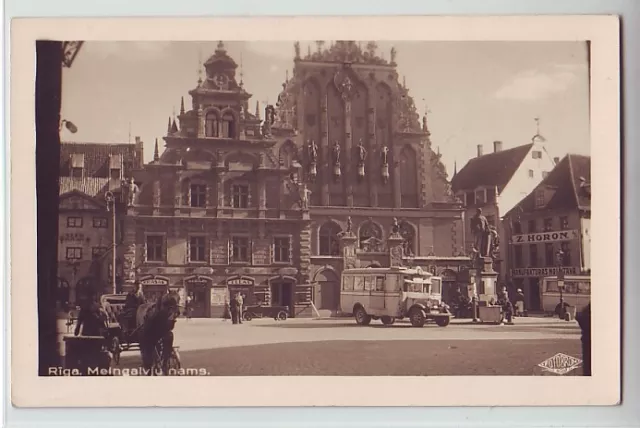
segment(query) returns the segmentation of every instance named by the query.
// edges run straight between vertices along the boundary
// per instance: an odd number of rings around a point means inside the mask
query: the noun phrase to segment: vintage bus
[[[579,313],[590,301],[590,276],[570,276],[566,275],[564,279],[564,288],[562,292],[563,301],[569,305],[574,306]],[[551,313],[555,312],[556,307],[560,301],[560,291],[558,287],[558,280],[557,276],[553,276],[543,278],[541,290],[541,299],[543,311]]]
[[[444,327],[449,324],[451,316],[448,306],[442,302],[442,279],[418,268],[391,267],[391,268],[367,268],[347,269],[342,272],[341,283],[340,303],[342,312],[353,314],[357,325],[368,325],[373,320],[380,319],[384,325],[391,325],[398,319],[408,317],[413,327],[422,327],[427,320],[433,320],[440,326]]]

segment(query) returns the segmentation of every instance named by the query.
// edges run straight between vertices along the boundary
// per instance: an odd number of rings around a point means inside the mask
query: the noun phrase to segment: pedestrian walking
[[[517,289],[516,295],[514,300],[515,304],[515,311],[514,316],[524,316],[525,308],[524,310],[524,305],[525,297],[523,292],[522,289]]]
[[[244,300],[243,296],[239,291],[236,296],[237,314],[238,319],[238,323],[242,324],[243,314],[243,308]]]
[[[498,295],[498,299],[497,304],[501,306],[507,322],[507,324],[513,324],[513,306],[508,296],[507,287],[503,286],[501,291]]]
[[[186,297],[185,302],[185,316],[187,320],[187,321],[191,319],[192,303],[192,295],[191,293]]]
[[[229,305],[231,314],[232,324],[237,324],[238,322],[238,318],[237,295],[233,295],[230,299]]]

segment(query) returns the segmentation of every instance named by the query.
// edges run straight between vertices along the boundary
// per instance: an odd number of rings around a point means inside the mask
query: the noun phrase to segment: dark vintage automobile
[[[288,306],[275,306],[256,305],[252,306],[244,307],[243,318],[246,321],[250,321],[254,318],[272,318],[277,321],[283,321],[288,318],[289,308]]]

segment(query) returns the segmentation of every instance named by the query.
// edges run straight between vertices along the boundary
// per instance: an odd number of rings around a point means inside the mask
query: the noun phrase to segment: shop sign
[[[158,285],[167,286],[169,283],[169,281],[165,279],[161,278],[149,278],[141,281],[140,282],[141,285],[149,286],[154,285]]]
[[[558,273],[558,267],[547,267],[545,268],[519,268],[511,270],[511,277],[535,277],[556,276]],[[565,275],[577,275],[578,273],[576,267],[564,267],[560,270]]]
[[[578,239],[580,235],[578,230],[567,230],[563,231],[547,232],[516,235],[512,236],[512,243],[517,244],[544,243],[564,241],[568,241]]]
[[[227,280],[227,285],[234,286],[251,286],[255,285],[253,279],[247,278],[235,278]]]
[[[457,280],[457,276],[455,272],[449,269],[445,269],[440,275],[441,278],[443,282],[456,282]]]
[[[205,285],[209,283],[210,282],[208,278],[197,276],[198,277],[194,277],[186,279],[185,278],[185,283],[192,285]]]

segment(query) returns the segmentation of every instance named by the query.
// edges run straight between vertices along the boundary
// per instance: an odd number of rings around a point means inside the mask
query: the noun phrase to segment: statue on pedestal
[[[490,226],[486,217],[482,215],[482,209],[478,208],[474,217],[471,218],[471,229],[474,236],[474,250],[477,251],[479,257],[491,257],[491,247],[492,243]]]
[[[337,180],[341,175],[340,152],[341,148],[339,142],[336,140],[332,149],[333,153],[334,172],[334,176]]]
[[[358,153],[358,176],[360,179],[364,178],[365,174],[365,161],[367,154],[367,152],[364,146],[362,139],[360,139],[357,147]]]

